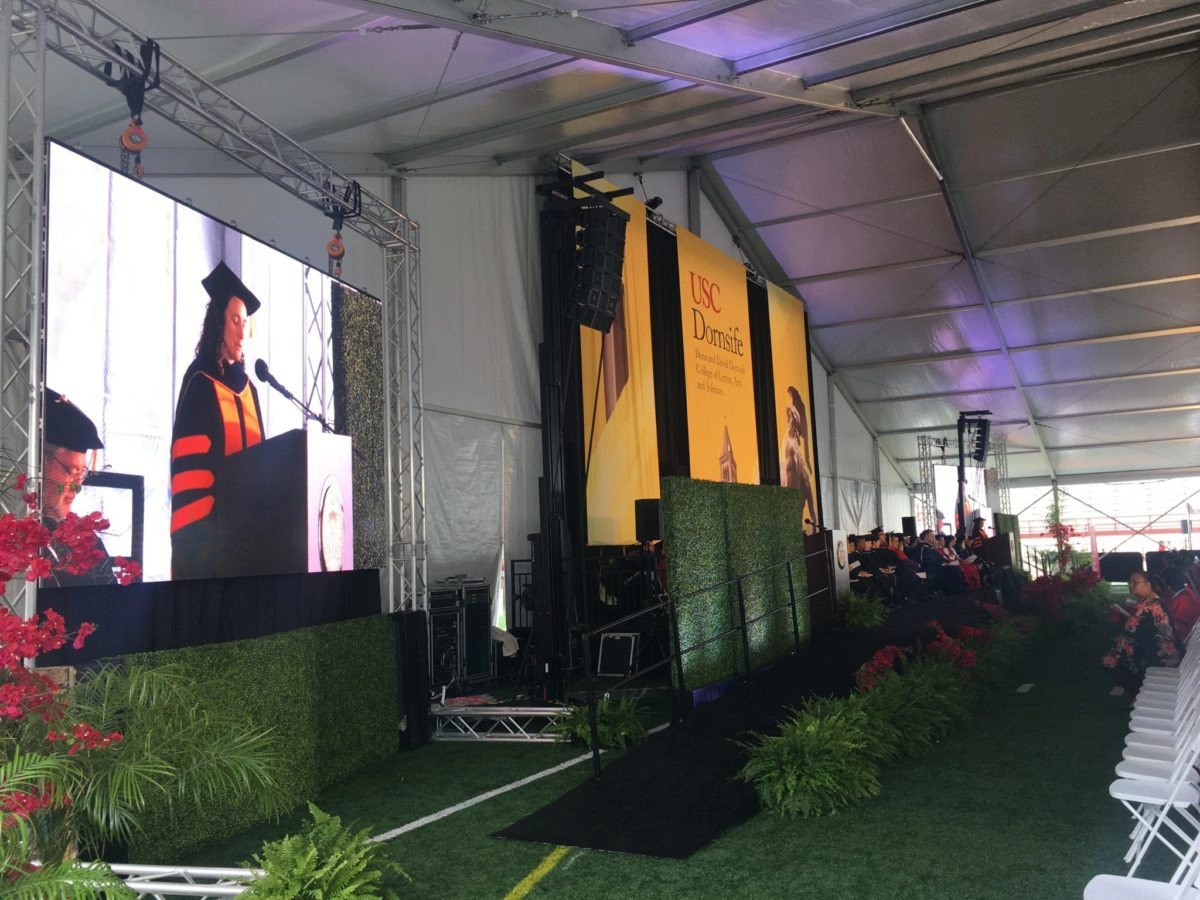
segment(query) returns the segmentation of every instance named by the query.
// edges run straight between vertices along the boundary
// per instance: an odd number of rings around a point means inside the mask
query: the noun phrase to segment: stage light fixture
[[[664,202],[662,197],[658,196],[654,196],[646,200],[645,203],[646,208],[652,211],[657,210]]]

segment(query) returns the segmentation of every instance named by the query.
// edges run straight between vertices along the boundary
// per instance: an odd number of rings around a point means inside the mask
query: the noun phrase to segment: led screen
[[[334,345],[340,306],[350,297],[378,321],[380,306],[315,269],[190,207],[52,142],[49,153],[46,283],[43,516],[49,521],[98,509],[113,523],[104,543],[107,554],[138,556],[145,581],[348,569],[363,565],[363,542],[355,538],[355,514],[378,527],[378,516],[360,511],[365,500],[379,506],[384,497],[355,497],[361,468],[383,470],[377,447],[366,458],[333,403],[346,399],[345,346]],[[110,574],[103,565],[77,580],[56,575],[46,585],[108,582]],[[353,356],[356,368],[380,371],[380,345]],[[254,374],[258,359],[297,400],[290,400]],[[344,434],[327,433],[297,405],[304,404]],[[363,333],[341,322],[343,335]]]

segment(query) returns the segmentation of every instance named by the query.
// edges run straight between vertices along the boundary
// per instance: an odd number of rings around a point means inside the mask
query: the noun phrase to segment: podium
[[[211,519],[210,577],[353,570],[353,521],[352,456],[351,437],[299,429],[288,431],[224,459]]]

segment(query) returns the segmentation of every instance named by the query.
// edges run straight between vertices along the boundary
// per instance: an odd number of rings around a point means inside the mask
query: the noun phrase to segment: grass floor
[[[1127,722],[1129,698],[1110,696],[1111,683],[1097,663],[1112,631],[1104,626],[1044,643],[1011,684],[986,698],[972,723],[931,752],[885,769],[880,797],[830,818],[791,821],[763,813],[683,862],[572,849],[533,888],[530,896],[553,894],[569,898],[646,897],[964,898],[1078,898],[1092,874],[1120,871],[1129,827],[1127,814],[1107,793]],[[450,898],[502,898],[555,848],[490,837],[491,833],[536,809],[591,774],[585,763],[389,841],[389,853],[412,874],[403,896]],[[439,743],[389,760],[321,796],[321,808],[380,833],[578,755],[579,749],[559,746],[466,745]],[[294,830],[298,816],[199,854],[192,864],[225,865],[248,858],[262,840]],[[1147,874],[1164,869],[1158,858],[1148,865]],[[1021,682],[1034,685],[1027,693],[1014,691]]]

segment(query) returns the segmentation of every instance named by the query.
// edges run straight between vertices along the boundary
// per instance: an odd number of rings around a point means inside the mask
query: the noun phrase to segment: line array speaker
[[[602,206],[580,209],[578,221],[575,277],[568,308],[570,318],[582,325],[607,333],[611,328],[622,294],[622,274],[627,218],[618,212]]]

